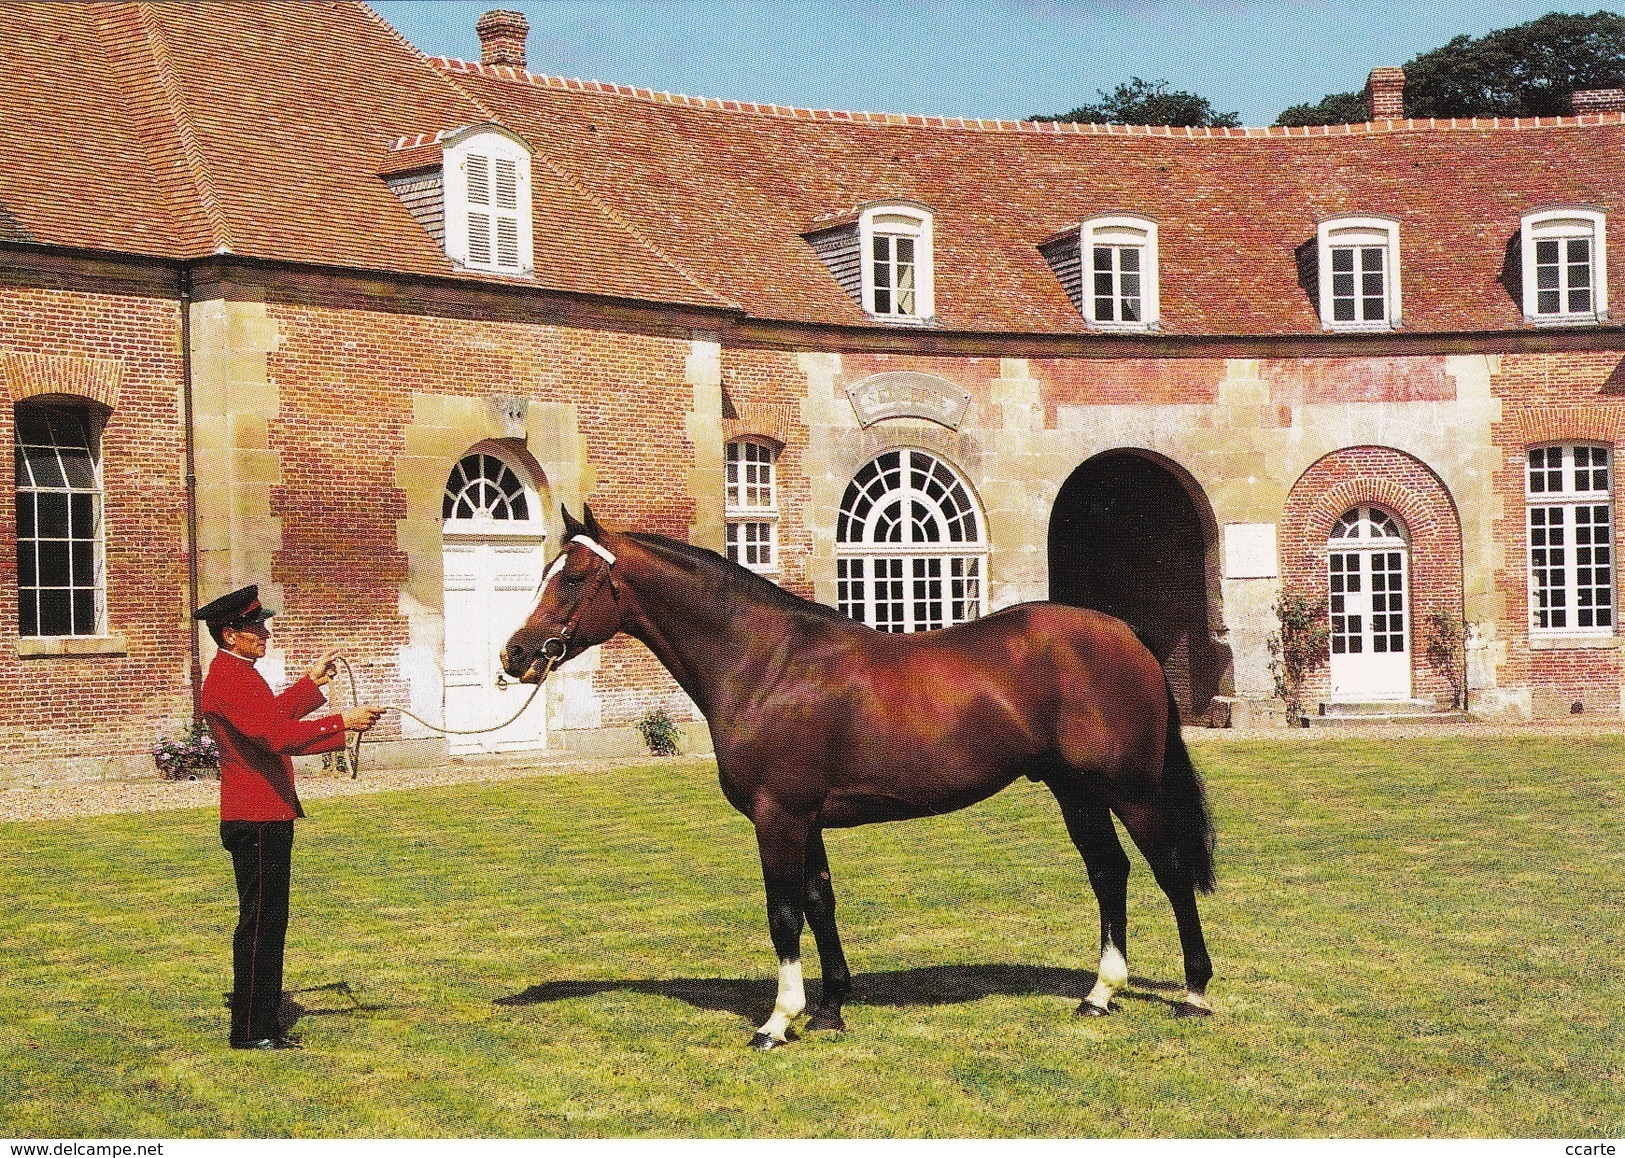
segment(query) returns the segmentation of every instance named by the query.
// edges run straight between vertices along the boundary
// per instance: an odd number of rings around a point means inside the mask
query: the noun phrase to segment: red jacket
[[[342,716],[334,714],[307,721],[301,718],[326,703],[324,695],[307,675],[276,695],[250,661],[222,649],[214,658],[202,687],[202,711],[220,752],[222,820],[285,821],[304,816],[294,785],[291,756],[336,751],[344,746],[345,732]]]

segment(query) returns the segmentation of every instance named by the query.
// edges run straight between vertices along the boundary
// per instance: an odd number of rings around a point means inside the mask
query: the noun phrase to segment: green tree
[[[1439,49],[1421,55],[1404,65],[1406,113],[1413,116],[1506,116],[1561,115],[1570,111],[1569,95],[1577,90],[1625,87],[1625,15],[1602,11],[1589,16],[1552,13],[1525,24],[1491,32],[1478,39],[1460,35]]]
[[[1184,91],[1170,89],[1167,80],[1147,81],[1135,76],[1126,84],[1119,84],[1111,94],[1099,89],[1100,102],[1081,106],[1063,114],[1034,114],[1030,120],[1111,124],[1158,125],[1185,127],[1239,127],[1239,113],[1216,113],[1207,99]]]
[[[1276,126],[1299,126],[1362,123],[1369,118],[1363,94],[1355,92],[1329,94],[1317,104],[1306,103],[1292,106],[1282,112],[1275,121]]]
[[[1405,63],[1404,105],[1407,116],[1507,116],[1562,115],[1570,111],[1569,97],[1574,91],[1625,87],[1625,17],[1606,10],[1587,16],[1555,12],[1521,25],[1492,31],[1478,38],[1462,35]],[[1293,105],[1277,118],[1276,125],[1357,123],[1368,119],[1362,94],[1342,93],[1326,95],[1318,104]]]

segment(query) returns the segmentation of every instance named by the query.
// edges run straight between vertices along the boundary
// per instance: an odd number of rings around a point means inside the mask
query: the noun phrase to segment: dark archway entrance
[[[1049,525],[1050,598],[1058,602],[1097,609],[1127,621],[1164,665],[1186,720],[1203,718],[1214,695],[1230,691],[1232,673],[1230,649],[1213,641],[1220,622],[1216,562],[1216,525],[1204,495],[1158,460],[1128,450],[1103,453],[1080,466],[1061,488]]]

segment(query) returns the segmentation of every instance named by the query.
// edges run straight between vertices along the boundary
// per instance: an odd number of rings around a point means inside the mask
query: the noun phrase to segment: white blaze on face
[[[790,1022],[806,1008],[805,995],[801,962],[797,959],[782,960],[779,965],[779,990],[773,1013],[758,1032],[777,1042],[784,1042]]]
[[[1096,983],[1085,999],[1086,1004],[1102,1009],[1108,1009],[1113,994],[1127,984],[1128,972],[1126,960],[1120,950],[1114,945],[1108,943],[1102,951]]]

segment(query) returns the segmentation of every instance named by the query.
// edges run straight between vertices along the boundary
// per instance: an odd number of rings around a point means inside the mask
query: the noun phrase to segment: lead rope
[[[385,706],[385,711],[393,711],[441,734],[464,736],[485,734],[501,730],[518,720],[531,705],[556,663],[556,657],[546,657],[546,665],[532,691],[523,704],[510,718],[496,725],[475,729],[454,729],[431,723],[405,707]],[[357,779],[359,769],[361,744],[365,734],[357,732],[352,745],[347,738],[346,748],[351,770],[351,779]],[[343,667],[348,681],[352,707],[361,704],[355,672],[346,658],[341,655],[335,658]]]

